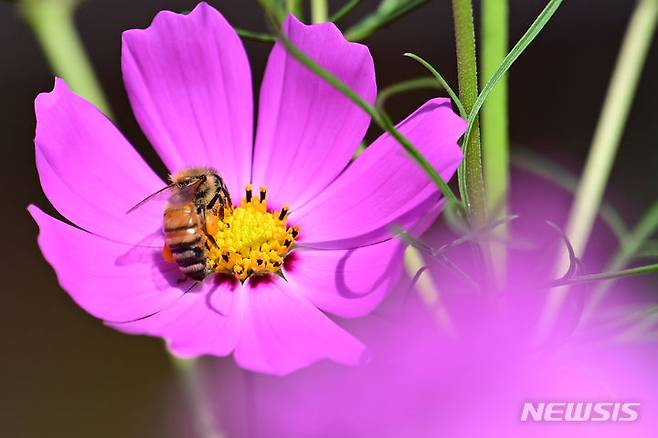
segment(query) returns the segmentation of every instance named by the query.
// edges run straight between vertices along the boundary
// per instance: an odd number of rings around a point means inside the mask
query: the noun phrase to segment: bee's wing
[[[168,200],[170,205],[177,206],[183,205],[194,201],[195,196],[197,192],[199,185],[204,181],[200,179],[182,188],[175,190],[171,195]]]
[[[131,213],[146,204],[152,201],[164,200],[169,199],[173,195],[177,188],[175,184],[170,184],[155,192],[150,195],[129,209],[126,213],[127,214]]]
[[[131,213],[146,204],[152,201],[157,201],[168,200],[169,203],[175,205],[180,205],[193,201],[198,188],[202,181],[201,179],[200,179],[182,188],[179,187],[174,183],[164,187],[156,192],[150,195],[138,203],[127,211],[127,214]]]

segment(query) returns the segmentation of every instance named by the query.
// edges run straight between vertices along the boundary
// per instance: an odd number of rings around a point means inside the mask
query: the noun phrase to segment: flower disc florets
[[[299,226],[292,227],[287,225],[289,207],[285,206],[280,210],[268,211],[265,186],[260,188],[259,196],[253,197],[252,186],[248,185],[239,206],[225,210],[223,219],[216,216],[208,216],[206,228],[209,236],[209,257],[213,268],[216,272],[234,275],[243,282],[252,275],[280,272],[285,258],[290,252],[299,233]]]

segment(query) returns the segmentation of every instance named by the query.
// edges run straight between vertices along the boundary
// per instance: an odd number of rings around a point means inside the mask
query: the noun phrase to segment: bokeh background
[[[31,32],[12,3],[0,2],[0,147],[2,151],[2,209],[0,228],[3,238],[0,303],[1,350],[0,369],[0,434],[10,437],[155,437],[191,435],[183,420],[192,407],[176,402],[183,396],[176,383],[174,369],[160,340],[118,334],[77,307],[59,287],[53,271],[43,259],[36,245],[37,228],[24,208],[32,202],[54,214],[41,190],[34,163],[34,98],[39,92],[51,90],[54,78]],[[510,72],[511,139],[514,147],[537,151],[577,172],[583,164],[625,26],[633,7],[634,1],[602,0],[596,2],[567,1]],[[130,110],[120,73],[120,46],[122,30],[147,27],[156,12],[163,9],[179,11],[193,9],[197,1],[153,0],[86,0],[79,9],[76,19],[80,32],[122,132],[164,177],[164,168],[150,149]],[[658,195],[655,173],[658,168],[658,110],[658,45],[653,44],[611,178],[607,195],[631,224]],[[379,88],[404,79],[425,75],[423,69],[401,54],[411,50],[436,65],[451,84],[457,84],[452,18],[449,0],[435,0],[367,39],[375,61]],[[209,1],[237,27],[266,32],[265,22],[255,0]],[[511,41],[518,39],[546,3],[541,0],[510,0]],[[430,97],[430,92],[416,92],[391,100],[386,107],[397,121]],[[270,44],[246,41],[257,92]],[[376,1],[365,1],[341,26],[347,27],[376,6]],[[650,290],[658,291],[656,278],[645,280]],[[331,1],[333,11],[344,2]]]

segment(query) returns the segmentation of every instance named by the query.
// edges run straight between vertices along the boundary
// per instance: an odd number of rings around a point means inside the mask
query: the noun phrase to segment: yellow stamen
[[[206,230],[213,239],[207,240],[210,246],[209,257],[215,271],[236,276],[239,280],[244,281],[250,276],[281,271],[284,260],[293,247],[296,238],[299,234],[299,226],[291,227],[287,226],[289,206],[285,206],[279,211],[268,211],[266,203],[266,187],[260,187],[259,197],[252,197],[252,185],[247,185],[246,196],[241,199],[241,204],[237,207],[225,210],[223,219],[210,215],[212,219],[207,217]]]

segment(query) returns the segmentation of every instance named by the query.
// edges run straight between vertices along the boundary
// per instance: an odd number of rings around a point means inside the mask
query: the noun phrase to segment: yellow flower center
[[[252,193],[252,185],[247,185],[245,197],[241,199],[240,205],[231,209],[225,209],[223,219],[213,215],[207,216],[206,220],[209,248],[208,257],[215,272],[233,275],[243,282],[252,275],[268,273],[280,273],[285,257],[290,253],[300,228],[287,226],[288,214],[288,206],[284,206],[281,210],[269,211],[267,207],[265,186],[260,188],[259,196],[254,197]]]

